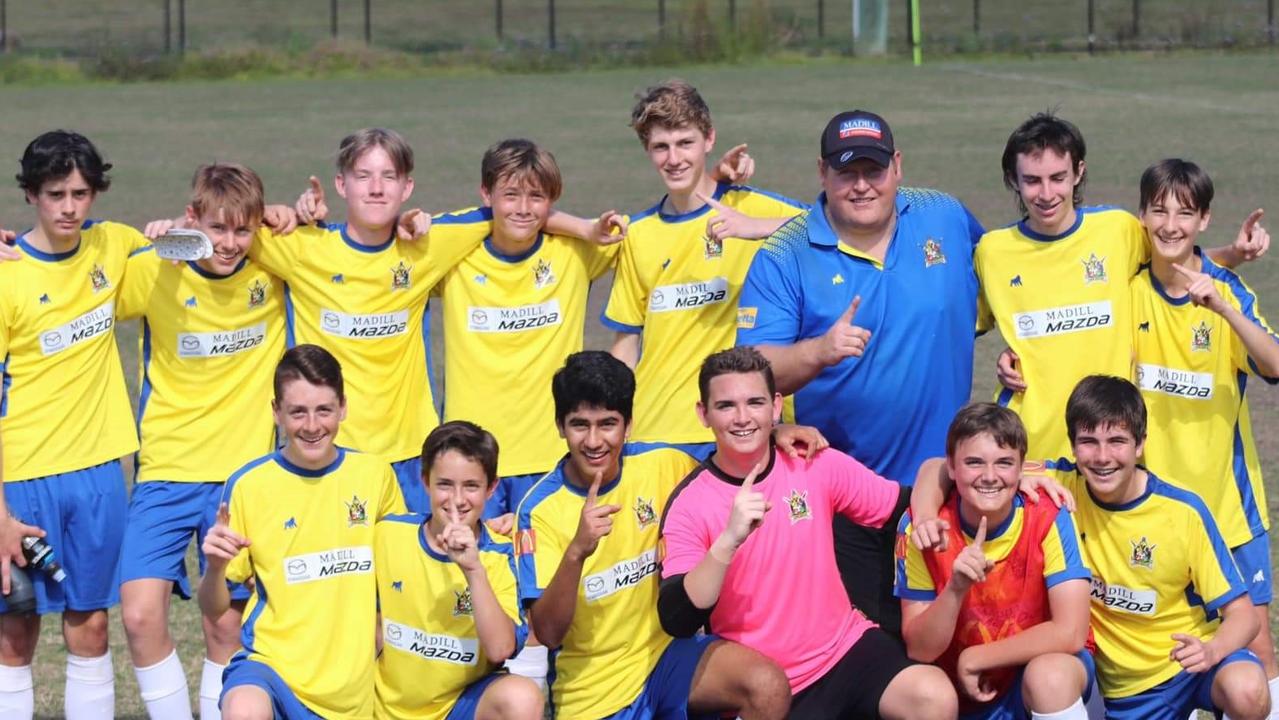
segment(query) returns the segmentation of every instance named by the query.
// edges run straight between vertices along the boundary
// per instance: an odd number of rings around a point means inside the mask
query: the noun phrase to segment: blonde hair
[[[399,176],[407,176],[412,173],[414,166],[413,150],[405,138],[394,130],[383,128],[365,128],[347,136],[340,142],[336,163],[339,172],[351,171],[358,159],[374,147],[382,147],[390,157]]]
[[[214,163],[200,166],[194,173],[190,201],[191,208],[197,218],[205,218],[221,211],[226,222],[241,222],[251,225],[260,223],[264,213],[264,191],[261,179],[253,170],[243,165],[232,163]]]
[[[709,108],[696,89],[688,83],[679,79],[673,79],[661,84],[650,87],[642,94],[637,94],[637,101],[632,111],[630,125],[636,132],[642,143],[646,144],[654,127],[674,128],[695,127],[708,137],[713,129]]]

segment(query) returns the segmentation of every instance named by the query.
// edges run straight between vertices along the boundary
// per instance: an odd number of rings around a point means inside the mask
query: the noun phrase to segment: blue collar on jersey
[[[239,273],[245,266],[248,260],[247,256],[242,258],[232,272],[226,275],[218,275],[210,272],[202,268],[194,261],[187,261],[187,265],[196,273],[202,277],[214,281],[227,279]]]
[[[1028,218],[1021,219],[1017,224],[1019,231],[1025,236],[1031,239],[1044,242],[1050,242],[1066,238],[1078,230],[1082,223],[1085,213],[1085,208],[1081,207],[1075,208],[1076,214],[1076,218],[1072,225],[1065,231],[1057,235],[1048,235],[1039,233],[1031,229],[1028,223]]]
[[[370,253],[375,253],[380,252],[390,247],[395,242],[396,236],[396,230],[392,228],[387,239],[383,242],[377,245],[371,246],[362,244],[356,241],[348,234],[348,223],[336,224],[329,224],[319,223],[318,225],[324,229],[338,231],[343,241],[351,248],[361,252]]]
[[[1189,293],[1179,298],[1174,298],[1168,295],[1167,291],[1153,271],[1151,266],[1147,265],[1149,277],[1153,288],[1160,297],[1172,306],[1182,306],[1190,302],[1191,298]],[[1202,271],[1206,274],[1211,275],[1210,268],[1214,266],[1212,262],[1207,256],[1203,254],[1201,248],[1196,245],[1193,249],[1194,254],[1202,259],[1203,266]]]
[[[300,467],[289,461],[283,454],[283,449],[274,452],[274,460],[285,470],[293,474],[303,477],[316,478],[323,477],[335,471],[340,467],[344,460],[346,452],[345,448],[337,446],[337,455],[333,462],[323,468],[313,470]]]
[[[826,215],[827,197],[824,191],[818,195],[814,205],[809,213],[807,221],[808,238],[810,243],[816,245],[834,247],[839,244],[839,237],[831,226]],[[895,199],[895,210],[900,219],[910,208],[910,201],[899,192]]]
[[[1015,492],[1008,516],[995,528],[987,527],[987,540],[997,539],[1005,533],[1011,525],[1018,509],[1024,506],[1020,492]],[[963,516],[961,511],[959,518],[962,532],[969,538],[974,538],[977,532],[977,527],[971,526],[963,520]],[[959,499],[958,503],[961,507],[964,503]]]
[[[667,213],[662,210],[669,198],[669,194],[663,196],[657,205],[658,214],[660,219],[665,222],[681,222],[694,219],[710,212],[711,208],[709,203],[705,204],[698,208],[685,213]],[[718,182],[711,198],[719,202],[729,188],[729,184],[724,182]]]
[[[27,242],[26,237],[30,233],[30,229],[21,235],[16,241],[17,246],[35,259],[46,262],[56,262],[68,259],[76,255],[81,246],[79,241],[73,249],[59,253],[50,253],[39,250]]]
[[[491,235],[487,236],[483,243],[484,247],[492,256],[501,261],[512,264],[521,262],[527,259],[533,255],[539,250],[543,243],[544,237],[544,233],[539,231],[534,243],[528,250],[515,254],[507,254],[503,253],[493,244]]]
[[[1142,494],[1138,497],[1125,503],[1114,504],[1103,501],[1096,497],[1078,469],[1076,470],[1080,475],[1090,500],[1100,508],[1108,511],[1117,512],[1130,510],[1141,504],[1152,495],[1158,485],[1163,483],[1153,472],[1148,471],[1143,465],[1138,464],[1136,468],[1146,472],[1147,476],[1146,486]]]

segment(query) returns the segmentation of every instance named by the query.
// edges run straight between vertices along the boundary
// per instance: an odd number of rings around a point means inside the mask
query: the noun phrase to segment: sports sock
[[[1279,676],[1268,680],[1269,693],[1271,700],[1271,711],[1269,717],[1272,720],[1279,720]]]
[[[174,649],[167,657],[156,664],[145,668],[134,667],[141,695],[151,720],[166,720],[171,717],[177,720],[193,720],[192,716],[187,682],[181,662]]]
[[[548,668],[548,654],[546,646],[536,645],[526,645],[520,653],[506,662],[506,668],[513,674],[520,675],[534,681],[544,693],[547,688],[546,680]]]
[[[1088,715],[1082,699],[1077,699],[1072,705],[1062,710],[1051,713],[1042,713],[1032,712],[1031,715],[1032,720],[1088,720]]]
[[[199,695],[200,695],[200,720],[221,720],[219,701],[222,688],[222,675],[227,665],[217,663],[206,657],[203,663]]]
[[[0,717],[16,720],[32,720],[34,706],[33,677],[31,665],[15,667],[0,665]]]
[[[67,660],[64,707],[67,720],[111,720],[114,716],[114,675],[110,650],[102,656],[95,658],[88,658],[67,654]]]

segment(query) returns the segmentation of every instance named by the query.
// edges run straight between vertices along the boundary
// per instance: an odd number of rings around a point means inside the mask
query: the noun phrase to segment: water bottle
[[[22,541],[23,553],[31,567],[41,570],[57,582],[61,583],[65,580],[66,574],[57,561],[53,548],[41,538],[34,536],[25,536]]]
[[[36,608],[36,600],[34,586],[25,570],[15,564],[10,565],[10,593],[3,596],[7,608],[5,613],[26,613],[33,612]]]

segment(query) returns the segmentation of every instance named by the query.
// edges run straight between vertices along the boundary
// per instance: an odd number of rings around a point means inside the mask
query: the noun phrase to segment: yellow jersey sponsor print
[[[214,276],[193,263],[177,265],[162,259],[149,246],[134,253],[129,259],[116,313],[122,318],[142,317],[139,339],[140,393],[138,414],[141,444],[137,481],[221,482],[250,460],[273,450],[275,425],[270,406],[274,368],[285,348],[283,283],[247,259],[231,276]]]
[[[617,331],[641,334],[642,351],[636,370],[637,387],[632,437],[636,440],[682,443],[713,442],[713,434],[698,421],[694,408],[698,398],[697,375],[702,357],[733,346],[738,320],[738,298],[752,259],[762,243],[737,239],[715,241],[706,236],[706,223],[718,213],[709,206],[679,216],[663,213],[659,204],[631,218],[627,239],[622,248],[611,294],[602,318],[605,325]],[[714,198],[751,218],[794,217],[807,209],[801,203],[753,188],[719,184]]]
[[[376,592],[373,558],[374,525],[381,517],[406,511],[393,471],[383,458],[340,449],[337,458],[326,469],[308,470],[292,464],[278,452],[252,461],[228,480],[225,495],[229,495],[230,529],[252,541],[227,567],[227,578],[239,583],[253,577],[255,589],[245,608],[241,637],[245,657],[273,668],[304,705],[328,718],[372,718],[374,705]]]
[[[376,690],[377,698],[376,717],[421,720],[444,720],[466,687],[501,667],[485,656],[477,634],[469,585],[460,568],[446,556],[431,549],[422,534],[429,515],[393,515],[376,524],[374,554],[380,607],[383,650],[377,661]],[[478,544],[479,557],[496,598],[514,626],[518,650],[528,633],[519,609],[513,550],[509,543],[495,542],[481,523]]]
[[[1224,318],[1209,309],[1192,304],[1189,297],[1171,298],[1147,266],[1132,280],[1133,336],[1135,355],[1135,380],[1146,402],[1151,430],[1145,442],[1144,463],[1157,474],[1174,479],[1201,497],[1211,510],[1230,547],[1236,547],[1266,533],[1270,525],[1260,464],[1254,439],[1245,392],[1249,374],[1258,374],[1241,340]],[[1261,313],[1254,292],[1233,272],[1217,265],[1204,255],[1202,271],[1212,277],[1220,297],[1279,342],[1279,338]]]
[[[441,283],[438,290],[444,304],[445,368],[445,420],[465,419],[480,424],[500,439],[499,476],[544,473],[554,466],[564,449],[556,428],[550,381],[567,356],[583,349],[585,316],[590,284],[612,266],[618,246],[599,247],[583,241],[543,233],[527,251],[517,256],[504,255],[487,240],[456,266]]]
[[[1135,217],[1123,210],[1101,207],[1079,209],[1077,223],[1061,236],[1049,237],[1034,233],[1024,222],[985,233],[977,246],[973,260],[981,286],[979,331],[997,327],[1008,345],[1019,357],[1019,368],[1028,387],[1024,393],[1001,390],[996,401],[1018,412],[1027,428],[1029,443],[1028,457],[1069,457],[1071,453],[1064,422],[1064,410],[1067,398],[1079,380],[1094,373],[1129,377],[1131,362],[1129,279],[1136,273],[1147,252],[1143,229]]]
[[[80,244],[73,250],[56,254],[41,252],[20,236],[16,243],[25,260],[0,264],[0,444],[3,448],[3,480],[8,482],[32,479],[97,465],[131,453],[139,447],[115,338],[117,306],[128,255],[148,243],[134,228],[113,222],[87,221],[82,228]]]
[[[662,630],[656,610],[660,578],[659,523],[655,521],[676,485],[698,466],[696,460],[676,449],[659,445],[631,444],[624,449],[619,477],[599,489],[598,502],[622,507],[613,517],[613,528],[583,565],[572,623],[560,648],[552,653],[553,677],[549,690],[558,718],[600,718],[633,703],[672,638]],[[518,508],[516,545],[521,599],[528,608],[549,584],[575,532],[587,491],[567,481],[563,462],[531,488]]]
[[[350,400],[338,443],[398,461],[418,455],[425,436],[439,423],[429,375],[430,347],[428,301],[432,287],[462,258],[472,251],[489,232],[491,215],[483,209],[436,217],[429,235],[416,241],[389,240],[377,246],[360,245],[350,238],[344,225],[300,228],[288,236],[275,236],[264,230],[255,241],[250,256],[285,282],[288,344],[309,343],[320,345],[332,352],[341,364]]]

